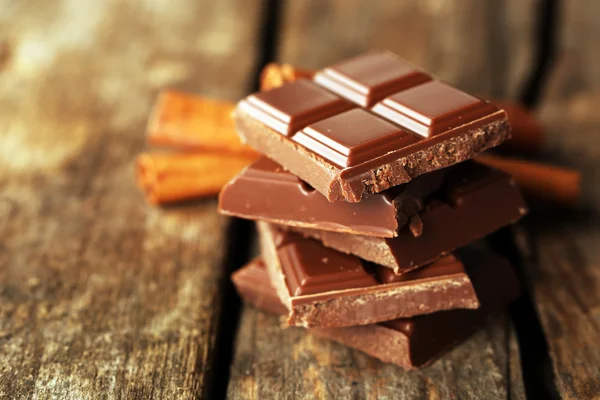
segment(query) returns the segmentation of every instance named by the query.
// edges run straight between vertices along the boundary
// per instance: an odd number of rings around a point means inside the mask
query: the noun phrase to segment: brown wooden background
[[[541,6],[555,1],[436,0],[376,1],[266,0],[0,1],[0,399],[75,399],[302,398],[537,398],[560,397],[577,399],[600,398],[600,218],[591,211],[536,210],[523,225],[507,235],[515,239],[529,294],[506,315],[424,371],[406,372],[296,329],[280,330],[275,319],[240,305],[228,281],[228,273],[243,261],[251,245],[247,224],[231,222],[217,215],[213,199],[161,210],[147,206],[133,184],[132,160],[143,148],[145,119],[158,90],[172,87],[235,101],[252,89],[259,66],[270,59],[316,68],[371,48],[387,48],[464,89],[498,98],[518,98],[535,63],[539,41],[534,37]],[[550,133],[542,158],[584,168],[590,194],[600,183],[594,176],[600,157],[600,1],[561,1],[558,5],[557,54],[540,96],[537,113]]]

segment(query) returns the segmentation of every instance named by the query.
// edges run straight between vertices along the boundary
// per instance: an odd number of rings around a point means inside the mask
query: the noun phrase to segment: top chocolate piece
[[[238,132],[247,143],[276,161],[325,195],[329,201],[344,199],[351,202],[358,202],[367,194],[380,192],[390,187],[407,182],[419,175],[464,161],[483,151],[500,143],[509,136],[509,127],[505,113],[484,100],[470,95],[437,80],[388,53],[369,53],[325,69],[316,74],[314,81],[302,79],[269,91],[251,95],[239,104],[235,115]]]

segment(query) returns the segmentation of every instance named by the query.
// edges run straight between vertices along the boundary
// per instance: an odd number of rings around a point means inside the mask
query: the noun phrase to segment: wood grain
[[[600,340],[600,274],[598,269],[600,230],[600,220],[598,216],[600,196],[598,165],[600,161],[600,140],[598,110],[600,106],[600,86],[579,87],[570,78],[574,72],[564,68],[569,65],[570,56],[565,55],[555,73],[540,114],[550,133],[549,139],[544,157],[552,161],[580,168],[584,174],[583,188],[588,209],[568,213],[551,210],[537,214],[528,225],[530,240],[521,240],[522,253],[529,255],[527,272],[535,306],[544,330],[553,366],[556,387],[563,398],[572,399],[592,399],[600,397],[600,352],[597,345]],[[580,76],[584,80],[595,78]]]
[[[133,157],[143,148],[145,120],[157,90],[169,86],[232,100],[242,95],[249,84],[255,53],[261,0],[97,2],[61,1],[48,2],[0,0],[0,39],[5,49],[0,72],[0,347],[0,398],[20,399],[181,398],[211,397],[219,315],[223,307],[222,286],[226,278],[222,268],[227,220],[217,215],[214,199],[185,208],[157,209],[147,206],[133,183]]]
[[[539,215],[528,226],[529,233],[519,231],[521,251],[529,255],[526,270],[532,290],[537,311],[542,323],[554,369],[555,381],[558,391],[564,399],[594,399],[600,397],[600,351],[597,344],[600,339],[600,276],[597,263],[599,253],[597,244],[600,237],[600,219],[568,214],[565,218],[549,218],[545,215]]]

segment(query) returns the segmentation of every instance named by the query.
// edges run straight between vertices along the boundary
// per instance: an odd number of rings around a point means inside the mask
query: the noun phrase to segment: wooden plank
[[[600,59],[600,50],[595,39],[600,33],[600,3],[592,1],[562,2],[557,57],[538,115],[549,132],[543,157],[550,161],[580,168],[584,173],[584,191],[587,204],[596,214],[581,210],[569,212],[552,210],[541,211],[532,217],[527,226],[529,233],[519,232],[517,236],[523,254],[527,255],[527,275],[535,307],[545,334],[554,373],[555,385],[561,397],[571,399],[600,398],[600,352],[597,345],[600,340],[600,274],[598,270],[600,219],[596,216],[600,199],[598,164],[600,160],[600,135],[598,135],[600,98],[600,75],[596,66]]]
[[[515,331],[508,317],[501,319],[425,370],[406,372],[394,366],[384,364],[342,346],[315,338],[298,329],[281,330],[275,320],[246,307],[240,324],[228,395],[233,398],[263,398],[267,396],[316,398],[525,398]],[[318,1],[286,2],[279,41],[279,60],[308,68],[320,68],[330,63],[372,48],[388,48],[416,64],[463,88],[485,94],[494,92],[498,79],[507,80],[510,73],[497,77],[491,74],[505,65],[490,67],[491,62],[501,62],[507,58],[497,56],[498,48],[508,45],[504,39],[491,39],[487,25],[495,16],[496,5],[492,1],[432,2],[410,1],[400,2]]]
[[[597,166],[600,159],[600,138],[597,133],[597,127],[600,121],[597,111],[600,106],[600,86],[579,87],[579,82],[595,79],[573,65],[571,55],[564,53],[565,57],[560,60],[545,101],[539,114],[550,132],[545,158],[561,163],[578,167],[584,171],[584,189],[587,204],[595,209],[595,214],[583,210],[566,213],[553,211],[543,212],[533,218],[529,226],[532,237],[531,242],[522,241],[523,252],[530,254],[527,272],[536,310],[540,318],[548,345],[553,366],[556,387],[563,398],[576,399],[600,398],[600,353],[597,344],[600,340],[600,275],[598,271],[598,241],[600,237],[600,219],[596,216],[600,199],[599,177]]]
[[[3,66],[0,72],[0,347],[0,397],[14,399],[187,398],[210,397],[220,311],[223,306],[222,286],[227,278],[222,268],[227,220],[217,215],[214,200],[207,200],[190,207],[157,209],[147,206],[133,183],[132,158],[143,148],[145,120],[158,89],[169,86],[234,100],[242,95],[250,83],[262,0],[97,2],[61,1],[45,2],[0,0],[0,41],[4,42]]]
[[[533,243],[527,242],[525,233],[521,232],[521,247],[523,252],[530,255],[527,265],[528,280],[534,295],[534,302],[544,330],[552,361],[556,386],[562,397],[570,399],[591,399],[600,397],[600,351],[597,346],[600,336],[600,276],[597,263],[600,252],[597,245],[600,235],[600,219],[596,217],[591,218],[579,215],[568,215],[563,218],[551,218],[547,215],[540,215],[528,224],[529,231],[533,238]]]

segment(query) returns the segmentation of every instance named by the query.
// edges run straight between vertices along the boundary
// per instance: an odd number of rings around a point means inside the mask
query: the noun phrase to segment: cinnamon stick
[[[491,100],[498,107],[505,110],[512,127],[512,137],[501,146],[508,150],[532,154],[537,152],[542,148],[544,140],[544,131],[542,126],[526,108],[516,103],[505,100]]]
[[[244,156],[240,154],[223,154],[209,153],[205,154],[189,153],[146,153],[138,156],[136,162],[136,182],[145,194],[148,201],[153,204],[164,204],[189,199],[217,195],[223,186],[254,160],[253,156]]]
[[[515,181],[523,191],[534,197],[562,206],[571,207],[578,205],[581,197],[581,181],[582,177],[580,172],[572,169],[543,164],[520,159],[488,155],[486,154],[476,157],[476,160],[481,163],[501,170],[512,175]]]
[[[236,132],[230,116],[235,107],[234,103],[210,99],[199,96],[173,91],[165,91],[160,93],[148,120],[147,135],[148,143],[153,146],[175,148],[186,150],[244,154],[252,156],[256,153],[248,146],[242,144]]]
[[[265,66],[261,72],[260,83],[261,92],[282,86],[285,82],[291,82],[299,78],[306,78],[311,79],[314,74],[314,70],[303,69],[295,67],[289,64],[284,64],[270,63]]]
[[[544,134],[542,126],[531,114],[527,109],[516,103],[505,100],[500,101],[496,100],[489,100],[495,105],[505,110],[512,127],[512,138],[506,141],[502,146],[508,150],[527,153],[535,153],[542,147]],[[311,78],[316,71],[296,68],[288,64],[281,64],[271,63],[264,67],[261,74],[261,90],[267,90],[275,88],[299,78]]]

